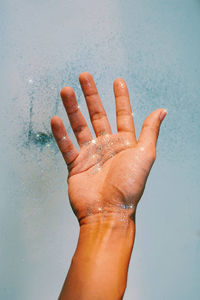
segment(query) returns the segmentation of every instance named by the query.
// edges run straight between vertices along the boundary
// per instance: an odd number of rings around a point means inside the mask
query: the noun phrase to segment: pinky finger
[[[68,136],[64,125],[62,121],[59,117],[55,116],[51,119],[51,124],[52,132],[59,148],[67,165],[71,164],[77,157],[79,154],[79,153]]]

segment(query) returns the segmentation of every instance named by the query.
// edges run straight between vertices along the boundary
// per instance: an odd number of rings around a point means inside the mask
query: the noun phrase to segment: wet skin
[[[80,151],[77,150],[67,135],[66,130],[61,119],[55,115],[51,121],[52,131],[61,152],[65,160],[69,170],[68,179],[68,192],[71,205],[79,221],[86,221],[89,216],[97,214],[121,213],[128,209],[130,213],[134,213],[136,206],[142,195],[148,175],[156,157],[156,144],[159,132],[160,125],[167,112],[162,109],[158,109],[150,114],[145,120],[138,141],[136,138],[132,111],[130,105],[128,89],[124,80],[119,78],[114,81],[113,86],[115,96],[117,127],[117,133],[113,134],[101,100],[98,94],[96,86],[91,74],[85,72],[80,74],[79,79],[84,96],[89,110],[90,118],[96,137],[94,139],[79,108],[75,94],[71,87],[66,87],[61,90],[61,97],[69,119],[70,123],[80,147]]]

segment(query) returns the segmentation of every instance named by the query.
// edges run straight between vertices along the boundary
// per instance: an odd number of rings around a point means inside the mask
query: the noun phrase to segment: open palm
[[[85,120],[79,108],[74,91],[71,87],[66,87],[61,90],[61,95],[70,123],[80,147],[80,151],[77,150],[67,135],[63,122],[59,117],[55,116],[51,119],[51,123],[52,131],[61,152],[67,164],[69,172],[68,179],[68,190],[70,202],[75,213],[79,221],[90,215],[117,211],[128,210],[134,212],[136,206],[142,195],[148,175],[156,156],[156,144],[159,132],[160,125],[166,114],[166,110],[158,109],[153,112],[145,119],[138,141],[136,139],[133,117],[129,99],[128,89],[123,79],[119,78],[115,80],[113,85],[116,105],[117,127],[117,133],[113,135],[109,123],[95,84],[91,74],[85,72],[80,74],[79,78],[82,90],[84,94],[88,108],[92,125],[96,135],[96,139],[93,138]]]

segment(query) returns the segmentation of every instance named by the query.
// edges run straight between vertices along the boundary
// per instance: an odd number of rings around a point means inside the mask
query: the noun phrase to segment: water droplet
[[[128,146],[130,145],[130,143],[127,139],[127,141],[125,141],[125,145]]]
[[[130,209],[134,208],[134,205],[132,204],[122,204],[121,207],[125,209]]]
[[[122,81],[121,80],[119,84],[121,88],[125,88],[126,86],[126,84]]]
[[[61,138],[61,141],[66,140],[67,140],[67,137],[65,136]]]
[[[101,169],[101,165],[99,164],[97,164],[97,171],[100,171]]]

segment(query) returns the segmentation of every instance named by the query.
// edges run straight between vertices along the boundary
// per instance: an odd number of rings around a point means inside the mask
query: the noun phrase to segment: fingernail
[[[166,117],[167,113],[167,109],[166,111],[165,109],[161,111],[160,116],[160,121],[164,121],[162,120]]]

